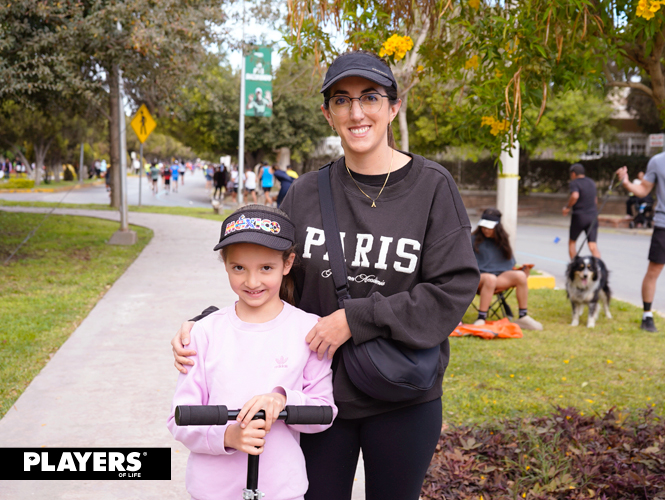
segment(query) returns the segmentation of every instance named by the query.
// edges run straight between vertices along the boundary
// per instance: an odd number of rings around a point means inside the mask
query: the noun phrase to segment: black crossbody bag
[[[411,400],[420,396],[433,387],[437,379],[440,351],[440,346],[419,350],[411,349],[391,339],[379,337],[357,345],[351,339],[343,344],[341,348],[345,366],[351,380],[356,387],[373,398],[385,401],[398,402]],[[330,176],[332,162],[319,169],[318,185],[323,226],[333,281],[340,309],[344,308],[344,299],[350,299],[346,268],[332,195]]]

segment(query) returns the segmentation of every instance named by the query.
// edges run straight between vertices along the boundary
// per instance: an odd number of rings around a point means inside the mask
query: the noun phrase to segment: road
[[[204,173],[199,170],[193,174],[189,172],[185,175],[185,185],[179,184],[177,193],[173,192],[167,193],[161,189],[157,195],[153,194],[145,177],[139,180],[139,176],[128,176],[128,189],[127,197],[129,205],[139,205],[139,181],[141,185],[141,204],[155,206],[173,206],[210,207],[210,190],[206,190]],[[19,201],[32,201],[55,202],[86,204],[90,203],[97,204],[109,204],[109,195],[104,184],[66,191],[34,193],[0,193],[0,199]],[[40,186],[48,189],[48,184]]]
[[[610,284],[614,297],[641,306],[641,282],[647,267],[647,256],[651,237],[646,230],[613,230],[601,228],[598,242],[599,248],[610,272]],[[536,267],[555,276],[557,286],[563,288],[565,281],[564,275],[568,259],[567,247],[568,231],[568,218],[547,216],[526,218],[518,221],[516,257],[519,262],[534,263]],[[142,205],[170,206],[210,207],[210,191],[206,189],[204,174],[199,171],[193,174],[187,172],[184,186],[180,185],[178,193],[166,193],[162,191],[156,195],[152,194],[145,178],[142,181]],[[43,193],[0,193],[0,199],[20,201],[33,201],[108,204],[108,194],[104,185],[71,190],[67,192]],[[138,205],[139,177],[128,177],[128,201],[130,205]],[[653,309],[665,314],[665,290],[659,282],[661,292],[657,291]],[[475,228],[478,217],[471,217]],[[589,254],[587,247],[581,254]],[[558,236],[559,243],[554,242]]]

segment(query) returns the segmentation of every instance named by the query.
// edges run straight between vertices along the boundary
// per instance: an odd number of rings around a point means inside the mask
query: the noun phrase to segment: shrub
[[[548,417],[512,419],[475,426],[463,426],[446,429],[442,433],[422,490],[422,500],[485,500],[508,499],[546,500],[563,499],[574,500],[589,499],[608,500],[665,499],[665,423],[650,410],[646,410],[638,417],[629,418],[628,414],[610,410],[603,416],[586,416],[572,408],[558,408]]]
[[[3,182],[0,180],[0,189],[29,189],[33,188],[35,183],[34,180],[19,178],[20,179],[13,178]]]

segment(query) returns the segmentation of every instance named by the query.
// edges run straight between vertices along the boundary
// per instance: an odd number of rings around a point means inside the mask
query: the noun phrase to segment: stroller
[[[629,228],[644,227],[650,228],[653,226],[654,208],[654,201],[652,195],[648,195],[642,199],[632,195],[627,201],[627,213],[632,219],[629,223]]]

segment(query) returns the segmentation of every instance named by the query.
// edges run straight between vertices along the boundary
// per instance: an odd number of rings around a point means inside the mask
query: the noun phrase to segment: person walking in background
[[[212,198],[215,199],[221,199],[222,195],[222,191],[224,184],[224,173],[221,167],[218,166],[214,168],[213,179],[214,190]]]
[[[298,178],[298,174],[292,170],[290,166],[288,167],[286,172],[282,171],[278,166],[272,168],[272,173],[275,177],[280,183],[280,189],[277,198],[277,206],[279,207],[284,199],[294,180]]]
[[[566,205],[562,211],[565,217],[572,211],[571,222],[569,234],[569,254],[571,261],[577,254],[576,242],[582,231],[586,233],[589,250],[595,258],[601,258],[597,245],[598,221],[597,198],[596,184],[593,180],[585,176],[585,170],[583,164],[576,163],[570,167],[570,196]]]
[[[652,190],[656,186],[657,203],[653,222],[654,226],[648,258],[648,267],[642,285],[643,315],[641,325],[641,329],[652,332],[658,331],[653,319],[653,314],[651,310],[652,303],[655,296],[657,281],[665,265],[665,151],[654,156],[649,160],[646,173],[639,184],[630,183],[626,165],[617,170],[616,174],[625,189],[639,198],[645,198]]]
[[[528,273],[533,266],[524,266],[520,269],[515,269],[516,263],[508,236],[501,223],[501,212],[496,209],[487,209],[483,213],[476,229],[472,234],[473,238],[473,247],[480,273],[480,280],[478,291],[480,297],[478,318],[473,325],[485,325],[487,318],[488,310],[495,293],[515,287],[519,310],[518,320],[513,321],[523,329],[534,330],[543,330],[542,324],[528,315]]]
[[[150,169],[150,176],[152,183],[152,191],[155,196],[158,192],[160,172],[156,160],[153,160]]]
[[[271,172],[272,168],[267,164],[264,163],[260,169],[259,176],[259,180],[265,198],[264,203],[269,206],[272,206],[273,201],[271,197],[270,192],[274,184],[274,178]]]
[[[237,165],[233,165],[233,167],[230,173],[230,180],[232,200],[234,204],[237,202],[237,198],[239,183],[239,174]]]
[[[213,183],[214,168],[211,164],[204,166],[205,170],[206,188],[207,190],[211,190]]]
[[[184,182],[184,178],[186,171],[185,163],[184,162],[180,162],[178,166],[179,177],[180,179],[181,185],[185,186],[183,185],[186,183]]]
[[[178,192],[179,170],[179,161],[175,160],[171,167],[171,175],[173,187],[173,191],[176,193]]]
[[[167,194],[169,194],[170,190],[171,176],[171,169],[169,165],[165,164],[162,167],[162,177],[164,185],[164,189]]]
[[[245,171],[245,184],[244,182],[245,193],[248,198],[251,195],[253,203],[257,204],[256,183],[256,174],[252,169]]]
[[[322,88],[324,117],[340,136],[345,155],[330,165],[331,192],[345,257],[342,271],[349,276],[349,296],[341,305],[330,273],[331,265],[323,226],[318,186],[319,171],[305,173],[292,184],[281,206],[296,226],[297,253],[302,262],[293,268],[299,308],[322,317],[305,339],[313,353],[333,359],[334,395],[339,414],[330,429],[318,434],[300,435],[310,483],[305,500],[350,500],[360,450],[364,459],[367,499],[418,500],[426,474],[442,430],[442,383],[450,352],[449,335],[458,325],[478,289],[479,273],[471,242],[469,220],[453,177],[444,167],[419,155],[397,151],[391,126],[401,107],[397,83],[387,62],[371,52],[359,51],[339,55],[328,68]],[[413,349],[439,349],[438,377],[432,387],[411,400],[396,402],[369,396],[353,383],[343,355],[347,348],[381,337],[391,339]],[[186,348],[192,323],[186,321],[172,341],[176,367],[183,372],[193,363],[185,357],[196,353]]]

